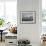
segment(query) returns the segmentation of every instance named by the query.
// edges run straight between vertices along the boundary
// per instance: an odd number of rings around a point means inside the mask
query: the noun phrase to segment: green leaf
[[[5,22],[4,19],[0,18],[0,26],[3,26],[4,22]]]

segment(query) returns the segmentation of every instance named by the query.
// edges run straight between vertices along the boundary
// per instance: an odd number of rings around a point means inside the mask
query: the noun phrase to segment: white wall
[[[18,6],[17,11],[18,11],[17,14],[17,19],[18,23],[17,21],[18,26],[17,30],[18,28],[18,39],[29,39],[31,43],[37,43],[37,44],[33,46],[39,46],[38,42],[39,44],[40,42],[40,36],[41,32],[40,29],[40,25],[41,21],[40,23],[41,20],[39,19],[41,14],[40,11],[41,13],[41,3],[42,5],[41,0],[18,0],[17,3],[17,8]],[[20,24],[20,11],[36,11],[36,24]]]

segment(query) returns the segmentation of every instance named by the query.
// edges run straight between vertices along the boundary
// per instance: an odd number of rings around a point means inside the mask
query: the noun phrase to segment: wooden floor
[[[0,46],[5,46],[5,42],[3,41],[2,43],[0,40]]]

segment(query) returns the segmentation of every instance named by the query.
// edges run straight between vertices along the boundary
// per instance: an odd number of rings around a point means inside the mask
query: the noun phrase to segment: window
[[[46,0],[42,0],[42,19],[45,23],[46,21]]]
[[[8,1],[10,0],[6,0],[4,1],[0,1],[0,17],[3,17],[5,19],[6,23],[9,22],[13,23],[11,24],[16,24],[17,26],[17,0],[12,0]]]
[[[45,32],[46,32],[46,0],[42,0],[42,31]]]
[[[0,0],[0,17],[4,16],[4,2],[1,2]]]

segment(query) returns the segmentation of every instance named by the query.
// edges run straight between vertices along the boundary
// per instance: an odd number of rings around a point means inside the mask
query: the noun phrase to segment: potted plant
[[[3,26],[5,21],[4,20],[3,18],[0,18],[0,27],[2,27]]]

